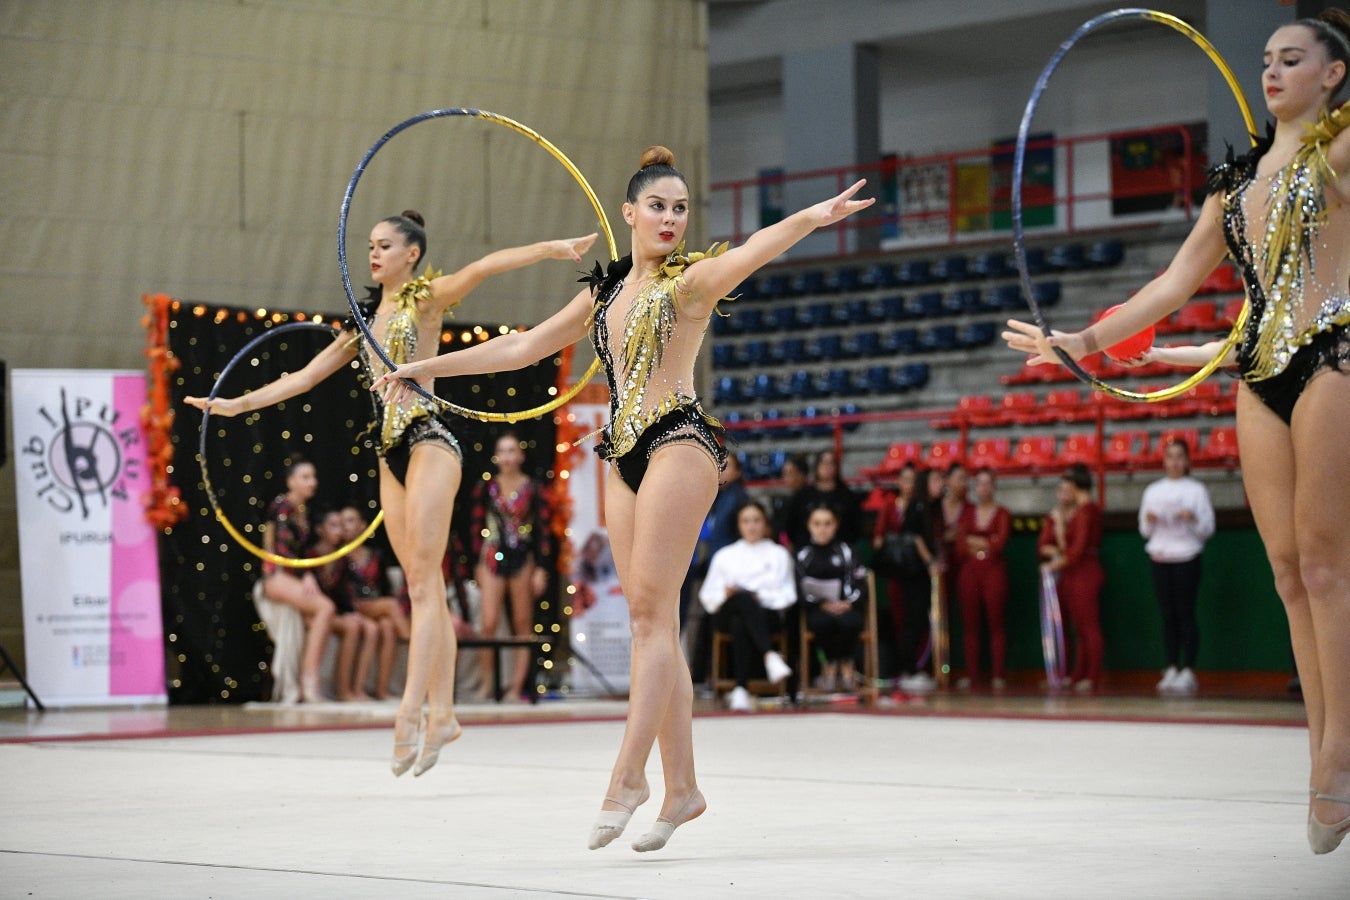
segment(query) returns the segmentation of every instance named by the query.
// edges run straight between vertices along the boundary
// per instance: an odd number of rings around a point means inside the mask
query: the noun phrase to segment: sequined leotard
[[[1350,365],[1350,211],[1338,201],[1328,205],[1325,188],[1327,178],[1335,177],[1325,159],[1326,146],[1350,121],[1350,107],[1340,107],[1310,129],[1301,148],[1285,166],[1269,176],[1257,175],[1257,163],[1270,145],[1269,137],[1242,158],[1230,159],[1210,173],[1210,190],[1224,190],[1223,223],[1226,243],[1241,272],[1252,308],[1238,353],[1239,372],[1257,397],[1289,424],[1298,398],[1316,373]]]
[[[430,402],[415,394],[405,397],[400,404],[387,405],[380,394],[371,392],[378,435],[376,450],[402,485],[405,481],[413,447],[425,441],[443,445],[461,461],[463,453],[445,417],[437,413]],[[430,282],[440,273],[431,272],[403,285],[395,300],[395,309],[386,324],[382,348],[396,366],[415,360],[418,346],[418,301],[430,302]],[[386,372],[385,365],[358,333],[355,338],[367,373],[373,380]],[[378,304],[373,300],[362,306],[362,314],[367,322],[372,321]],[[350,332],[358,329],[350,316],[344,328]]]
[[[628,310],[615,310],[614,304],[633,265],[630,256],[612,264],[597,293],[593,315],[592,341],[605,369],[611,397],[611,417],[596,452],[615,463],[624,482],[636,492],[640,486],[651,456],[660,448],[676,442],[688,442],[706,451],[720,470],[727,460],[723,427],[702,409],[693,387],[693,368],[707,324],[686,319],[678,306],[677,291],[684,267],[704,255],[681,256],[678,249],[661,267],[653,281],[635,293]]]

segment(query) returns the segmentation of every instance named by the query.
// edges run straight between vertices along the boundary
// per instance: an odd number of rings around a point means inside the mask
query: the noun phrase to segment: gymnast
[[[702,407],[694,391],[693,370],[699,347],[719,301],[747,277],[819,227],[833,224],[875,202],[852,199],[865,181],[755,233],[740,247],[684,256],[682,250],[689,213],[689,188],[667,148],[653,147],[644,152],[638,172],[630,179],[622,216],[631,229],[631,254],[613,263],[557,313],[536,327],[444,356],[419,361],[382,376],[372,387],[393,403],[410,391],[400,379],[516,369],[551,355],[590,334],[610,385],[611,414],[596,451],[611,463],[605,482],[605,509],[616,568],[630,611],[632,639],[630,698],[626,728],[602,807],[589,836],[591,850],[607,845],[623,832],[635,808],[649,798],[645,766],[654,743],[658,743],[666,788],[657,823],[631,845],[640,852],[661,849],[677,827],[703,814],[707,805],[695,779],[692,738],[692,682],[679,643],[678,593],[726,458],[723,428]]]
[[[385,404],[377,393],[377,451],[380,457],[380,497],[390,544],[404,572],[412,608],[407,678],[396,718],[391,769],[397,777],[411,768],[419,776],[436,764],[441,747],[462,734],[453,707],[456,642],[441,566],[448,538],[454,498],[460,482],[462,453],[446,419],[428,402],[416,396]],[[422,216],[411,210],[376,223],[369,236],[370,274],[381,295],[364,307],[363,317],[394,363],[399,366],[437,353],[443,316],[488,277],[548,259],[580,260],[597,235],[543,242],[493,252],[448,275],[431,272],[415,278],[413,274],[425,257],[427,240]],[[373,379],[384,373],[384,365],[362,340],[354,316],[346,322],[337,339],[302,368],[243,396],[232,398],[184,398],[191,405],[227,417],[251,412],[303,393],[360,355]],[[424,702],[430,705],[424,722],[422,714]]]
[[[1262,86],[1275,129],[1250,152],[1216,167],[1208,179],[1211,193],[1172,264],[1114,314],[1079,332],[1045,335],[1032,323],[1011,321],[1004,337],[1012,349],[1029,354],[1029,364],[1054,363],[1056,347],[1076,360],[1114,344],[1180,308],[1227,253],[1238,263],[1252,309],[1236,355],[1241,384],[1237,400],[1237,425],[1244,486],[1286,610],[1308,718],[1311,761],[1307,835],[1313,853],[1334,851],[1350,828],[1350,533],[1344,513],[1350,506],[1350,445],[1343,438],[1350,423],[1350,160],[1350,106],[1335,104],[1350,66],[1350,15],[1335,7],[1277,29],[1265,44]],[[1185,364],[1192,357],[1163,353],[1158,360]]]

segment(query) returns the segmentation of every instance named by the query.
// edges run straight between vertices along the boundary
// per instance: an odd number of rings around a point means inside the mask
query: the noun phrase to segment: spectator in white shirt
[[[1201,555],[1205,541],[1213,534],[1215,526],[1213,507],[1206,487],[1190,475],[1189,447],[1184,440],[1173,440],[1164,451],[1165,477],[1149,485],[1144,492],[1139,512],[1139,531],[1147,540],[1145,549],[1151,560],[1155,587],[1162,614],[1167,668],[1156,689],[1163,694],[1188,694],[1196,692],[1197,682],[1193,671],[1199,643],[1196,609],[1201,570]]]
[[[780,683],[791,675],[792,670],[772,646],[772,635],[783,630],[786,612],[797,600],[792,557],[786,549],[771,539],[767,513],[757,501],[746,501],[737,508],[736,521],[740,539],[715,553],[698,596],[717,630],[732,636],[732,672],[736,685],[728,698],[728,707],[735,711],[750,711],[753,706],[747,686],[762,659],[765,673],[771,682]]]

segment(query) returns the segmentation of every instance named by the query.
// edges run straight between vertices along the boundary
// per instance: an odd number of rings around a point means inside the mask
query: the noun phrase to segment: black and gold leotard
[[[1270,145],[1271,134],[1248,154],[1218,166],[1210,173],[1210,191],[1224,190],[1223,221],[1225,240],[1243,278],[1252,310],[1238,351],[1239,373],[1256,395],[1288,424],[1299,396],[1314,375],[1328,368],[1338,369],[1350,362],[1350,286],[1347,282],[1345,238],[1350,232],[1350,218],[1342,205],[1328,206],[1325,188],[1327,177],[1335,177],[1325,157],[1326,146],[1350,121],[1350,107],[1342,106],[1310,128],[1302,147],[1285,166],[1268,176],[1257,175],[1257,164]]]
[[[378,436],[376,451],[386,462],[400,483],[404,483],[413,447],[424,442],[432,442],[443,446],[461,460],[463,455],[460,445],[450,429],[448,419],[421,395],[409,394],[398,404],[386,404],[380,394],[372,392]],[[441,273],[429,272],[403,286],[395,299],[395,309],[386,323],[383,342],[384,352],[396,366],[415,360],[418,346],[418,302],[430,302],[431,281]],[[367,374],[373,381],[388,371],[381,359],[357,333],[358,349]],[[373,300],[361,306],[363,318],[369,323],[373,321],[378,302]],[[344,328],[356,331],[356,323],[350,317]]]
[[[678,442],[691,443],[706,451],[720,470],[726,459],[724,428],[702,409],[693,386],[693,368],[706,328],[706,321],[692,321],[682,314],[677,296],[685,267],[706,254],[681,255],[682,246],[662,264],[650,282],[636,292],[628,309],[615,311],[614,305],[632,268],[631,256],[615,262],[598,288],[593,311],[592,341],[604,367],[611,397],[611,416],[596,452],[614,462],[625,482],[636,492],[652,455],[662,447]],[[719,255],[726,245],[710,250],[709,255]]]

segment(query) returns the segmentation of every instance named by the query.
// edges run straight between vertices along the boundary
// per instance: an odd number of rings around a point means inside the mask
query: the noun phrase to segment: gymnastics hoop
[[[1050,572],[1042,571],[1041,576],[1040,607],[1040,617],[1043,655],[1048,685],[1053,689],[1068,684],[1065,669],[1066,652],[1060,603],[1059,603],[1055,576]]]
[[[1104,13],[1081,25],[1058,49],[1040,75],[1025,108],[1018,132],[1015,151],[1012,191],[1012,222],[1014,234],[1014,253],[1024,295],[1036,323],[1048,338],[1053,333],[1035,297],[1028,271],[1022,222],[1022,187],[1027,140],[1032,118],[1049,79],[1065,55],[1081,38],[1107,24],[1128,19],[1141,19],[1165,25],[1184,35],[1201,48],[1222,74],[1237,102],[1252,140],[1256,140],[1256,126],[1249,106],[1231,69],[1217,50],[1203,35],[1177,17],[1150,9],[1126,8]],[[1249,314],[1249,303],[1245,301],[1230,333],[1214,358],[1182,382],[1153,392],[1133,392],[1107,384],[1088,372],[1059,347],[1053,348],[1060,360],[1073,374],[1093,388],[1120,399],[1139,402],[1159,402],[1180,396],[1208,377],[1240,339]]]
[[[360,311],[352,289],[346,251],[346,231],[351,201],[358,183],[371,159],[394,136],[418,123],[437,118],[452,117],[472,117],[501,125],[528,138],[548,151],[572,176],[582,188],[596,213],[609,250],[611,261],[618,258],[617,248],[608,220],[598,199],[585,177],[557,147],[532,129],[507,117],[489,111],[470,108],[443,108],[418,114],[391,128],[361,158],[343,196],[337,235],[339,263],[343,285],[355,321],[363,336],[388,371],[395,372],[397,368],[374,338]],[[484,422],[511,423],[547,414],[571,400],[596,374],[601,364],[598,357],[576,384],[549,402],[527,410],[504,413],[480,411],[461,406],[438,396],[410,379],[402,379],[403,383],[420,396],[447,411],[468,418]]]
[[[219,505],[210,481],[206,444],[210,414],[210,402],[215,399],[226,376],[259,343],[286,332],[300,330],[323,330],[331,334],[337,333],[334,328],[324,323],[299,321],[271,328],[251,340],[241,348],[222,370],[209,393],[200,428],[198,450],[204,489],[217,520],[231,537],[244,549],[263,560],[284,567],[300,569],[316,568],[343,557],[368,540],[384,520],[383,508],[362,533],[347,544],[325,555],[309,558],[292,558],[279,555],[255,544],[243,535],[227,517]]]

